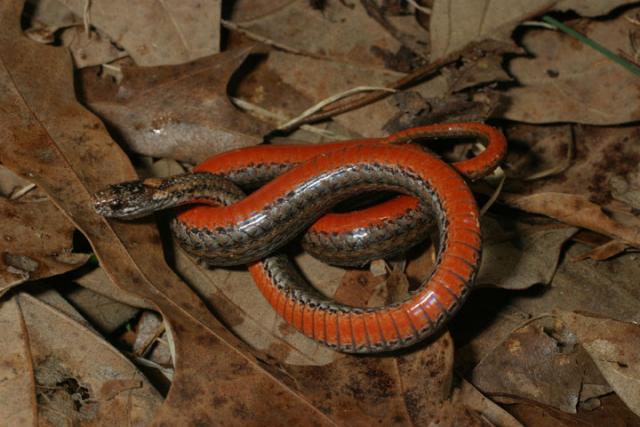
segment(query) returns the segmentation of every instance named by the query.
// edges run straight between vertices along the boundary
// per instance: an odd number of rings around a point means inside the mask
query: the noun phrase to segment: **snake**
[[[478,271],[482,250],[478,207],[465,179],[474,180],[490,174],[500,163],[506,152],[506,139],[497,129],[481,123],[431,124],[408,129],[380,138],[371,138],[312,145],[264,145],[238,149],[216,155],[195,167],[192,172],[167,178],[151,178],[114,184],[95,194],[95,210],[107,218],[130,219],[146,216],[160,210],[180,207],[171,228],[178,241],[188,252],[215,266],[247,265],[258,288],[268,302],[285,321],[308,337],[339,351],[349,353],[377,353],[405,348],[434,335],[459,309],[469,294]],[[429,276],[402,300],[380,307],[354,307],[334,301],[310,286],[287,257],[277,251],[304,231],[303,248],[329,263],[344,265],[361,265],[371,260],[392,255],[425,239],[434,227],[438,230],[435,266]],[[475,157],[449,165],[424,147],[413,142],[423,139],[438,139],[472,138],[484,141],[485,149]],[[330,211],[337,205],[356,196],[365,197],[373,191],[388,191],[401,195],[378,204],[354,211],[338,213]]]

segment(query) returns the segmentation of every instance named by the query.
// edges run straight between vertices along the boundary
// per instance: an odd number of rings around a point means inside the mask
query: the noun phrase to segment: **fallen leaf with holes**
[[[99,77],[93,69],[86,69],[81,73],[83,101],[118,133],[131,151],[154,157],[167,157],[186,162],[197,163],[217,153],[237,148],[259,144],[269,128],[266,124],[240,111],[232,105],[227,95],[227,87],[229,80],[238,67],[243,63],[252,50],[246,47],[239,50],[226,52],[183,65],[167,67],[148,67],[122,66],[123,79],[119,84],[105,76]]]
[[[64,273],[75,269],[83,265],[89,258],[89,254],[77,253],[73,252],[73,235],[75,227],[55,205],[45,196],[41,194],[39,199],[11,200],[0,197],[0,229],[0,293],[6,292],[9,288],[27,281],[40,279]]]
[[[1,375],[5,380],[0,392],[0,412],[7,425],[31,425],[38,419],[56,425],[95,423],[141,426],[149,423],[162,403],[162,398],[128,359],[93,332],[52,307],[26,294],[19,294],[4,301],[0,307],[0,317],[4,325],[0,339],[3,346]]]
[[[619,124],[637,121],[640,117],[640,109],[633,107],[640,93],[636,84],[637,76],[593,49],[560,32],[536,29],[528,31],[521,42],[532,57],[526,58],[516,58],[509,63],[510,72],[521,84],[517,87],[510,88],[506,93],[510,101],[501,116],[508,119],[532,123],[574,122],[597,125]],[[566,24],[613,51],[634,54],[629,34],[637,29],[637,25],[630,22],[626,18],[635,16],[640,9],[634,8],[613,19],[604,21],[578,20]]]
[[[0,108],[5,112],[0,123],[0,161],[21,176],[30,176],[88,237],[101,264],[117,285],[148,300],[164,315],[173,336],[176,374],[167,398],[156,414],[155,423],[169,423],[210,422],[211,406],[215,407],[217,417],[236,420],[245,424],[292,425],[305,413],[318,425],[332,424],[331,418],[309,404],[307,400],[280,380],[277,371],[267,373],[263,364],[254,357],[240,341],[215,320],[201,302],[164,262],[159,237],[151,224],[108,222],[94,212],[91,194],[111,182],[131,179],[135,177],[128,160],[108,136],[100,122],[74,100],[73,82],[69,57],[63,50],[37,44],[22,36],[20,26],[20,1],[2,3],[0,7],[0,87],[5,95],[0,101]],[[46,58],[48,74],[39,73],[39,65]],[[108,174],[103,166],[108,164]]]
[[[84,19],[110,38],[111,42],[123,48],[134,60],[138,65],[147,66],[167,65],[183,63],[217,53],[219,49],[219,26],[211,24],[219,22],[221,2],[217,0],[182,1],[178,2],[167,1],[146,3],[130,3],[126,1],[114,1],[92,0],[90,4],[82,0],[60,0],[60,6],[71,11],[80,23]],[[56,22],[47,22],[47,18],[55,18],[54,14],[36,14],[35,18],[55,28]],[[40,0],[52,7],[51,2]]]
[[[640,329],[637,324],[626,323],[613,320],[593,317],[567,312],[563,312],[558,316],[576,336],[581,345],[591,357],[604,377],[617,394],[636,415],[640,415],[640,359],[639,355]]]
[[[521,22],[535,17],[547,11],[556,10],[563,11],[572,10],[583,16],[596,16],[608,13],[612,9],[628,2],[621,0],[612,0],[600,1],[596,3],[586,0],[518,0],[509,2],[507,8],[504,3],[487,0],[469,0],[461,1],[446,0],[435,2],[430,19],[430,26],[431,54],[433,58],[440,58],[447,54],[461,49],[470,43],[491,40],[505,41],[510,40],[511,33]]]

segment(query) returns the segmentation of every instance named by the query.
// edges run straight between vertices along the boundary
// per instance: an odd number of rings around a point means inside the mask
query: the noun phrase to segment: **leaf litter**
[[[640,299],[637,251],[640,246],[638,140],[635,76],[582,43],[534,22],[547,12],[629,61],[637,63],[638,8],[629,2],[531,1],[496,7],[497,2],[239,1],[221,13],[220,1],[141,4],[126,12],[120,3],[30,0],[25,7],[17,0],[2,5],[0,40],[0,134],[0,186],[3,210],[1,256],[4,379],[0,411],[13,424],[112,424],[373,425],[539,425],[551,419],[558,425],[640,425],[637,328]],[[215,153],[262,143],[321,142],[334,139],[381,136],[413,125],[479,119],[502,128],[510,143],[504,188],[482,221],[484,254],[477,290],[447,329],[433,339],[397,354],[355,357],[338,353],[300,335],[274,313],[243,269],[206,268],[175,245],[166,226],[169,215],[158,215],[159,234],[153,221],[107,222],[92,211],[91,194],[107,184],[134,178],[133,161],[142,177],[179,173]],[[327,267],[295,247],[289,248],[303,274],[322,292],[343,303],[362,306],[389,304],[404,295],[433,269],[434,246],[427,241],[398,259],[377,261],[362,269]],[[275,130],[322,100],[361,86],[396,89],[354,95],[324,107],[291,129]],[[495,192],[495,179],[473,185],[481,203]],[[470,149],[433,146],[445,158],[467,156]],[[229,29],[220,45],[220,27]]]

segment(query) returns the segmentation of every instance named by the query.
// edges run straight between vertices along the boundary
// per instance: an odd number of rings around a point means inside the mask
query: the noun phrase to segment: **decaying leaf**
[[[0,316],[3,320],[2,342],[10,352],[2,352],[2,377],[12,379],[2,387],[0,411],[4,414],[4,421],[15,425],[30,425],[37,417],[54,425],[98,422],[116,425],[148,425],[162,402],[162,398],[130,361],[96,334],[50,306],[26,294],[20,294],[4,301],[0,307]]]
[[[634,107],[640,93],[635,83],[638,77],[593,49],[560,32],[536,29],[528,32],[521,41],[533,57],[513,59],[510,63],[510,71],[521,84],[506,91],[510,102],[501,116],[508,119],[532,123],[572,122],[597,125],[618,124],[637,121],[640,117],[640,109]],[[616,52],[634,53],[629,38],[631,32],[637,27],[626,19],[638,13],[638,8],[633,8],[614,19],[601,21],[583,20],[568,23],[573,27],[595,41]]]
[[[435,1],[430,22],[431,52],[432,58],[438,58],[462,48],[469,43],[485,40],[508,40],[514,28],[523,21],[552,10],[573,10],[582,15],[595,16],[604,14],[627,2],[623,0],[608,0],[595,3],[588,0],[518,0],[505,3],[489,0],[465,0],[459,1],[447,0]]]
[[[253,50],[246,47],[236,51],[229,51],[180,66],[152,67],[123,66],[123,82],[117,83],[106,76],[98,77],[94,70],[88,69],[82,73],[83,101],[120,135],[129,150],[152,157],[167,157],[192,163],[197,163],[217,153],[260,143],[269,126],[236,109],[230,102],[227,95],[227,85],[232,75]]]
[[[58,208],[47,198],[24,200],[10,200],[0,197],[0,265],[0,293],[3,293],[11,287],[30,280],[34,280],[64,273],[76,269],[86,262],[90,255],[73,252],[73,235],[75,228]]]

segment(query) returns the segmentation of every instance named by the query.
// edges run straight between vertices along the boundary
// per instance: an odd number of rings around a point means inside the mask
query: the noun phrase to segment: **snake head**
[[[94,195],[95,202],[94,206],[97,213],[103,216],[111,218],[128,219],[133,219],[147,216],[156,211],[164,208],[162,201],[164,192],[158,189],[150,179],[143,181],[132,181],[112,185]]]

